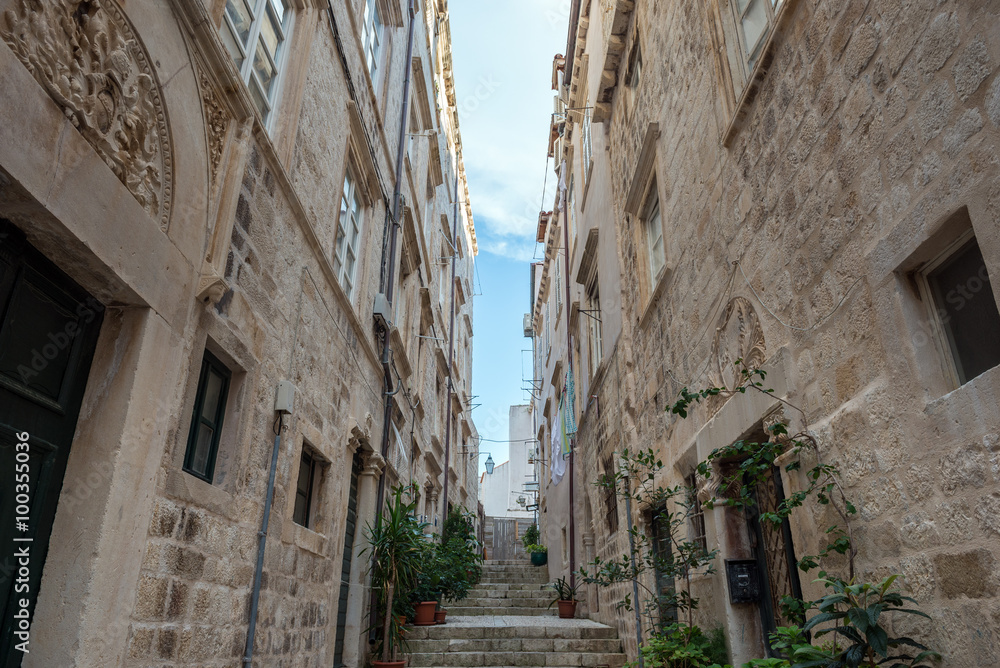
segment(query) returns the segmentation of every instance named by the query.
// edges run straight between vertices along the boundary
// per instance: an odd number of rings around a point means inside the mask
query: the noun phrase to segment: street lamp
[[[485,467],[487,475],[492,475],[494,470],[495,464],[491,454],[490,454],[487,459],[485,463]]]

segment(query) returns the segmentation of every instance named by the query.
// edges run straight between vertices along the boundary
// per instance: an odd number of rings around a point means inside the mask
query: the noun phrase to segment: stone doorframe
[[[776,397],[787,398],[795,384],[790,376],[794,371],[790,353],[782,347],[760,368],[767,372],[767,384],[774,396],[751,391],[725,403],[696,434],[682,459],[687,463],[704,461],[715,450],[727,446],[755,432],[764,431],[778,420],[800,419]],[[742,512],[730,508],[719,507],[705,511],[706,534],[710,549],[719,548],[719,557],[712,585],[717,606],[715,612],[726,631],[734,666],[766,655],[758,606],[751,604],[732,605],[730,601],[723,560],[729,558],[751,558],[746,552],[746,522]],[[699,497],[704,501],[717,491],[719,476],[717,471],[699,490]],[[797,488],[786,472],[781,466],[782,483],[786,491]],[[800,534],[792,521],[794,536]]]

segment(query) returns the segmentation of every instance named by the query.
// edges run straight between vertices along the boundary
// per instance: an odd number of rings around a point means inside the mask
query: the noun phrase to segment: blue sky
[[[482,438],[504,441],[508,438],[508,411],[511,404],[527,403],[530,397],[522,389],[522,378],[531,376],[530,344],[523,336],[522,317],[529,309],[529,264],[535,253],[534,237],[538,211],[542,209],[549,124],[555,92],[551,88],[551,67],[554,54],[565,52],[570,0],[506,0],[502,2],[482,2],[478,0],[452,0],[449,4],[453,49],[453,58],[464,155],[479,246],[477,262],[479,295],[474,302],[474,330],[473,391],[481,405],[472,415]],[[508,459],[506,444],[483,442],[481,452],[490,452],[498,464]],[[551,200],[555,187],[550,165],[546,201]],[[480,457],[480,471],[486,457]]]

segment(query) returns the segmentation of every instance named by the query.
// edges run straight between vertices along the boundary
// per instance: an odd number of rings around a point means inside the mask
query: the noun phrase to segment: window
[[[642,73],[643,67],[641,49],[638,30],[634,37],[632,49],[630,53],[625,76],[627,105],[630,110],[634,108]]]
[[[360,235],[363,222],[364,209],[354,173],[348,166],[342,196],[342,204],[336,237],[334,257],[334,270],[338,281],[349,298],[352,297],[354,285]]]
[[[603,348],[600,298],[598,277],[596,275],[587,292],[587,304],[585,313],[588,317],[589,341],[589,355],[590,361],[589,366],[592,379],[603,358]]]
[[[290,13],[285,0],[226,0],[226,8],[220,33],[224,42],[249,89],[252,100],[267,124],[271,115],[283,65]]]
[[[1000,363],[1000,317],[983,256],[975,237],[966,235],[924,268],[921,273],[943,336],[960,385],[965,383]]]
[[[231,372],[213,355],[206,350],[201,366],[192,420],[183,467],[185,471],[210,483],[213,479],[216,460],[231,376]]]
[[[571,174],[569,182],[567,202],[568,202],[566,215],[569,233],[570,245],[575,247],[575,208],[576,204],[575,191],[575,175]]]
[[[730,0],[735,21],[738,29],[742,59],[746,67],[745,77],[750,75],[761,53],[764,44],[773,27],[776,14],[785,0]]]
[[[689,492],[688,505],[687,509],[689,524],[689,538],[690,542],[694,543],[705,553],[707,553],[707,540],[704,516],[704,510],[698,495],[697,478],[694,472],[686,478],[685,482]]]
[[[584,174],[585,182],[589,179],[590,170],[593,158],[592,133],[592,111],[589,107],[584,110],[582,126],[582,135],[581,139],[582,149],[581,153],[582,157],[582,173]]]
[[[603,487],[606,516],[606,521],[609,532],[613,533],[617,531],[618,525],[618,510],[617,491],[615,487]],[[604,478],[609,482],[613,480],[615,475],[613,456],[609,455],[604,458],[603,464]]]
[[[656,180],[651,184],[642,220],[646,239],[650,273],[650,285],[654,285],[665,264],[665,255],[662,222]]]
[[[314,513],[315,489],[319,472],[319,462],[307,448],[303,445],[296,487],[293,521],[303,527],[310,528],[310,519]]]
[[[563,298],[563,293],[561,259],[557,252],[554,262],[555,275],[554,284],[555,300],[556,316],[557,320],[562,312]]]
[[[377,0],[365,0],[365,4],[362,28],[362,45],[366,62],[373,85],[378,91],[378,79],[379,65],[383,36],[383,23],[379,12]]]

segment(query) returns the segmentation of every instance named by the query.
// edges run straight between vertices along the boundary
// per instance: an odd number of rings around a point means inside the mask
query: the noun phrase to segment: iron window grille
[[[705,554],[708,550],[704,513],[704,509],[698,496],[697,481],[696,474],[692,473],[686,480],[686,485],[689,489],[688,508],[689,530],[689,538],[691,542],[696,544]]]

